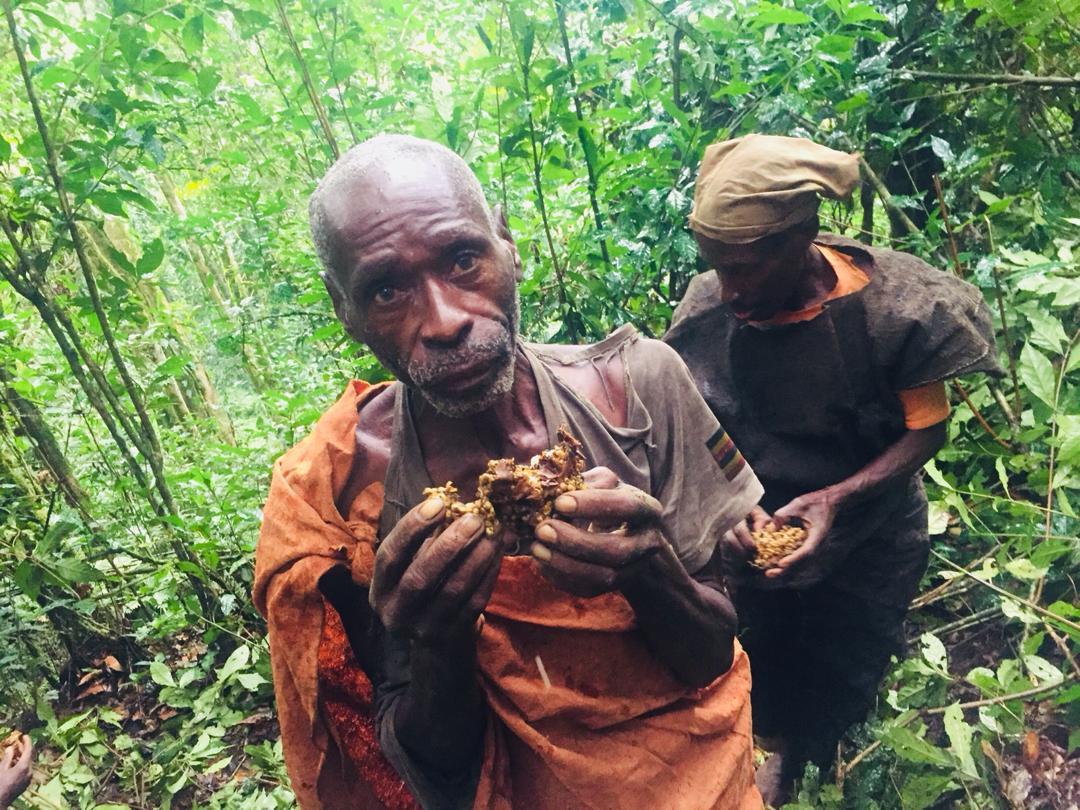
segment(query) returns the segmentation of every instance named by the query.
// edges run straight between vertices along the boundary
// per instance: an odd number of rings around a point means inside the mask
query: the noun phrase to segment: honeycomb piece
[[[806,539],[808,533],[804,528],[792,525],[777,528],[771,521],[761,530],[752,532],[752,536],[757,547],[757,555],[751,563],[755,568],[764,569],[771,567],[782,558],[792,553],[801,546]]]
[[[565,425],[559,428],[557,445],[532,458],[530,465],[517,465],[512,458],[489,460],[485,471],[480,475],[474,501],[461,502],[457,487],[451,482],[424,490],[424,497],[439,497],[448,505],[442,529],[464,514],[478,514],[484,519],[485,531],[491,537],[504,527],[515,537],[525,537],[538,523],[552,516],[554,501],[560,494],[586,488],[582,475],[586,463],[580,444]]]

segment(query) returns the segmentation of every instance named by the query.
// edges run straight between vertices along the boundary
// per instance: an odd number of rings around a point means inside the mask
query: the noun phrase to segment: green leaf
[[[1058,460],[1063,464],[1080,466],[1080,415],[1069,415],[1058,416],[1058,439],[1059,443]]]
[[[905,781],[900,791],[900,797],[903,810],[926,810],[937,805],[949,791],[954,790],[958,787],[950,776],[931,774],[929,775],[916,775],[909,778]]]
[[[122,199],[114,192],[102,190],[97,190],[90,196],[90,200],[104,213],[122,217],[126,214]]]
[[[18,588],[31,599],[37,600],[40,594],[43,577],[43,573],[41,568],[28,559],[24,559],[15,567],[12,578]]]
[[[984,213],[988,216],[993,216],[1008,209],[1011,205],[1013,198],[1009,197],[1002,199],[988,191],[980,190],[978,193],[979,198],[988,206]]]
[[[1046,357],[1029,343],[1022,348],[1018,371],[1021,380],[1030,392],[1052,408],[1055,407],[1055,398],[1056,376],[1052,365]]]
[[[183,374],[188,362],[188,358],[181,355],[176,355],[167,359],[156,367],[153,376],[157,379],[174,378],[178,378]]]
[[[947,167],[955,162],[955,156],[949,143],[936,135],[932,135],[930,139],[932,152],[937,155]]]
[[[889,19],[883,15],[870,5],[864,4],[850,6],[844,13],[842,17],[842,22],[846,25],[850,25],[862,22],[871,21],[886,21]]]
[[[948,673],[948,658],[946,649],[943,643],[933,633],[927,632],[920,637],[923,657],[931,666],[944,673]]]
[[[949,514],[948,508],[940,501],[930,501],[928,511],[928,533],[932,536],[944,534],[948,528]]]
[[[1042,657],[1035,655],[1025,655],[1023,659],[1024,664],[1029,672],[1039,679],[1040,683],[1051,684],[1061,683],[1064,679],[1062,672],[1058,668]]]
[[[253,690],[258,688],[259,686],[268,682],[262,675],[256,672],[249,672],[237,674],[237,681],[246,689]]]
[[[66,583],[76,584],[97,581],[103,578],[102,574],[95,568],[82,560],[76,559],[64,559],[56,561],[52,561],[48,565],[49,570]]]
[[[735,96],[744,95],[751,92],[754,88],[749,83],[739,80],[734,80],[721,87],[713,93],[712,98],[717,100],[727,96]]]
[[[200,92],[206,97],[210,97],[221,81],[221,76],[218,71],[210,67],[203,67],[198,71],[197,78],[197,85]]]
[[[242,644],[233,651],[225,663],[218,671],[218,681],[225,681],[230,677],[246,667],[250,659],[251,649],[246,645]]]
[[[964,720],[963,712],[957,702],[946,708],[943,718],[945,730],[950,742],[950,749],[957,758],[962,773],[974,779],[978,779],[979,775],[972,752],[972,742],[974,731],[970,725]]]
[[[204,18],[202,14],[198,14],[190,19],[184,26],[182,33],[182,41],[186,50],[196,52],[201,51],[204,43]]]
[[[1032,329],[1029,339],[1033,345],[1050,352],[1055,355],[1060,353],[1062,348],[1069,340],[1059,319],[1036,307],[1032,307],[1024,310]]]
[[[838,103],[834,107],[835,111],[839,113],[843,113],[858,109],[866,105],[868,101],[868,94],[865,92],[860,92]]]
[[[58,520],[50,526],[44,536],[37,544],[34,549],[35,555],[41,557],[51,556],[54,551],[59,547],[63,540],[79,528],[79,524],[69,520]]]
[[[812,22],[812,18],[805,13],[769,2],[761,2],[752,12],[753,24],[760,26],[784,24],[793,25],[802,25]]]
[[[857,40],[853,37],[837,34],[829,34],[819,40],[815,49],[820,53],[839,63],[845,63],[852,59]]]
[[[1014,599],[1006,597],[1001,597],[1001,608],[1003,615],[1009,618],[1016,619],[1027,625],[1033,625],[1039,622],[1038,616],[1024,605]]]
[[[152,661],[149,666],[149,673],[153,682],[161,686],[173,687],[176,685],[171,671],[165,663],[158,661]]]
[[[947,754],[914,733],[910,728],[894,726],[885,730],[882,735],[883,743],[901,757],[908,761],[945,767],[951,765]]]
[[[136,264],[136,270],[139,275],[145,275],[155,270],[162,262],[164,255],[164,246],[161,239],[157,238],[147,245],[144,246],[142,254]]]
[[[1049,569],[1037,567],[1027,558],[1017,558],[1010,561],[1004,565],[1004,569],[1015,577],[1023,580],[1034,581],[1044,577]]]

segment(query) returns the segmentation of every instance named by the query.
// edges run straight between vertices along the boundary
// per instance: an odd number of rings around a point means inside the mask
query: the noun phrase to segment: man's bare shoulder
[[[394,417],[397,383],[384,388],[362,403],[358,412],[358,420],[355,433],[356,451],[348,482],[339,500],[339,507],[347,509],[352,500],[372,483],[384,481],[389,464]]]
[[[621,355],[618,351],[608,352],[589,352],[592,346],[548,344],[534,345],[534,350],[547,359],[556,361],[548,366],[553,373],[600,411],[612,426],[625,426],[627,417],[625,374]]]

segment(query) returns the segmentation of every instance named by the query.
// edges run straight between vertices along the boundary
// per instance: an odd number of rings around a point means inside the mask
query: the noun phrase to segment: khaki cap
[[[689,218],[690,226],[695,232],[724,243],[737,244],[751,242],[782,231],[808,219],[817,212],[821,196],[837,199],[847,198],[859,181],[858,157],[823,146],[806,139],[770,135],[752,134],[711,145],[706,149],[696,184],[693,210]]]

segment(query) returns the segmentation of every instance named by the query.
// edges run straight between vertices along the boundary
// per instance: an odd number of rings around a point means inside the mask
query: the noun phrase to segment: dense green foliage
[[[864,155],[874,179],[852,205],[827,205],[826,227],[910,250],[981,287],[995,313],[1005,381],[966,380],[956,399],[948,446],[928,469],[936,553],[912,618],[912,655],[888,677],[875,718],[848,736],[840,775],[807,774],[799,807],[1004,807],[1022,737],[1073,750],[1080,718],[1080,612],[1072,574],[1080,554],[1080,105],[1074,84],[1035,81],[1075,71],[1080,40],[1080,1],[744,2],[740,0],[504,0],[500,3],[304,0],[3,0],[6,16],[0,48],[0,725],[33,728],[39,751],[36,785],[22,802],[28,807],[285,807],[291,803],[276,739],[264,628],[250,603],[251,561],[272,460],[300,437],[351,377],[382,374],[366,352],[348,344],[321,288],[306,223],[306,197],[339,151],[379,131],[406,132],[442,141],[466,157],[508,216],[526,264],[523,328],[534,338],[561,341],[595,339],[625,321],[660,335],[697,262],[686,226],[696,167],[706,144],[750,131],[803,135]]]

